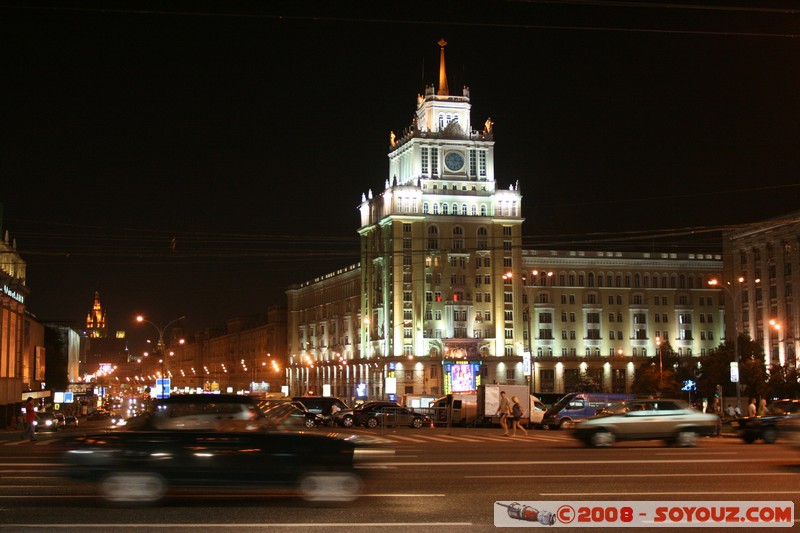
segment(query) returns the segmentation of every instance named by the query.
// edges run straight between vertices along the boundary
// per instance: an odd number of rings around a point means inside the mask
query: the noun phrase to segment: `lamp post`
[[[165,331],[172,325],[177,322],[186,318],[185,316],[179,317],[167,323],[165,326],[161,327],[153,322],[145,319],[143,315],[138,315],[135,320],[140,323],[147,323],[154,327],[158,331],[159,337],[156,346],[156,351],[161,356],[160,360],[161,366],[162,383],[165,383],[166,376],[165,373],[165,364],[166,354],[164,352],[165,349],[164,336]],[[174,355],[174,352],[170,352],[169,355]],[[179,342],[183,344],[183,339]],[[162,397],[163,395],[163,389],[162,391]]]
[[[738,277],[736,286],[729,282],[723,283],[716,279],[709,280],[708,284],[713,287],[719,286],[725,290],[731,298],[734,317],[734,359],[738,370],[740,360],[738,344],[740,308],[740,302],[741,292],[745,282],[745,277]],[[737,406],[741,411],[741,391],[740,380],[735,381],[736,397],[736,402]],[[761,279],[755,279],[755,283],[759,283]]]
[[[545,271],[531,270],[531,281],[528,285],[530,290],[528,300],[528,311],[527,315],[528,327],[528,349],[531,359],[531,393],[535,395],[536,363],[534,357],[534,351],[532,325],[535,314],[535,306],[534,289],[538,286],[543,286],[538,283],[553,276],[553,271]]]
[[[656,339],[656,343],[659,359],[659,394],[663,389],[663,362],[661,344],[661,338],[657,336]]]

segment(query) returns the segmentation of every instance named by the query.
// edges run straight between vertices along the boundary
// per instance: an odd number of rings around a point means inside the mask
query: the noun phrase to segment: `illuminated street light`
[[[162,356],[159,362],[161,363],[161,380],[166,379],[165,370],[165,352],[164,333],[171,325],[186,318],[185,315],[168,322],[165,326],[161,327],[153,322],[145,319],[143,315],[138,315],[135,320],[140,323],[144,322],[151,325],[158,331],[159,337],[156,346],[157,353]],[[180,339],[178,344],[184,344],[184,339]],[[170,350],[169,355],[173,356],[174,352]]]
[[[722,283],[716,279],[712,279],[708,281],[709,286],[715,287],[720,287],[726,291],[731,298],[734,316],[734,352],[736,366],[738,368],[740,360],[738,344],[739,330],[740,302],[742,288],[744,288],[745,278],[741,276],[737,278],[737,284],[733,286],[730,282]],[[738,379],[735,383],[737,402],[737,407],[741,410],[741,389],[740,382]],[[756,278],[753,283],[759,283],[760,279]]]

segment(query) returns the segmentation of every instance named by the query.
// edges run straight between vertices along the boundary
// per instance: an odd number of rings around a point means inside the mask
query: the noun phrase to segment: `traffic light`
[[[722,386],[719,384],[717,384],[716,387],[715,397],[717,398],[721,398],[722,394]]]

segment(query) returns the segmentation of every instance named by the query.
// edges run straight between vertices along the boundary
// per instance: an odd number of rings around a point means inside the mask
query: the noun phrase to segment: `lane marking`
[[[704,491],[674,491],[652,492],[579,492],[555,493],[540,493],[540,496],[567,496],[571,495],[578,496],[622,496],[667,495],[754,495],[754,490],[747,491],[718,491],[714,492]],[[757,490],[760,497],[766,494],[778,494],[782,495],[789,494],[800,494],[800,491],[789,491],[771,492],[765,491],[760,486]]]
[[[737,477],[748,476],[797,476],[797,474],[790,472],[761,472],[739,473],[713,473],[677,473],[655,474],[613,474],[613,478],[641,478],[664,477],[686,477],[733,476]],[[537,474],[523,475],[506,474],[504,475],[468,475],[463,477],[468,478],[553,478],[562,479],[566,476],[562,474],[556,475],[535,475]],[[610,475],[598,474],[581,474],[581,478],[608,478]]]
[[[667,459],[655,460],[649,459],[609,460],[560,460],[538,461],[514,461],[513,466],[528,465],[580,465],[633,464],[654,464],[723,463],[739,462],[743,460],[739,457],[727,459]],[[475,466],[479,465],[498,466],[509,466],[509,461],[449,461],[447,462],[406,462],[384,463],[373,463],[373,465],[412,466]],[[768,459],[755,458],[746,460],[750,463],[771,463],[779,464],[790,459]]]

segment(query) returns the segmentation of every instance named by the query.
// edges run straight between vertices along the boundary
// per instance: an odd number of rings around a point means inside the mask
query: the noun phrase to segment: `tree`
[[[798,383],[798,373],[794,365],[785,364],[781,366],[777,365],[771,366],[769,374],[768,387],[768,394],[770,398],[798,398],[800,395],[800,383]]]
[[[585,373],[581,373],[579,381],[575,384],[575,392],[599,392],[601,388],[600,384],[596,382],[593,378]]]

